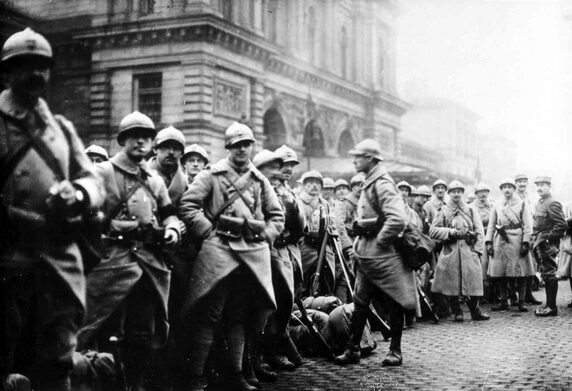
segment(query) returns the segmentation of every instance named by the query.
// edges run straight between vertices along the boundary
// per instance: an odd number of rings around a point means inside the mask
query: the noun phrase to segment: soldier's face
[[[313,196],[319,195],[321,190],[321,185],[320,181],[316,179],[311,178],[306,180],[305,179],[303,186],[304,186],[304,190],[309,194]]]
[[[32,98],[36,98],[42,95],[46,89],[50,76],[50,72],[48,64],[44,61],[38,60],[37,58],[25,57],[18,61],[15,61],[10,67],[8,77],[9,83],[15,93],[20,96],[24,96]]]
[[[486,201],[488,199],[489,191],[480,191],[476,193],[476,197],[481,201]]]
[[[142,160],[150,153],[152,144],[152,137],[145,132],[135,132],[125,138],[123,142],[123,149],[129,158],[134,161],[138,162]]]
[[[241,166],[247,163],[250,159],[253,149],[253,142],[249,141],[244,141],[233,144],[229,148],[229,160],[236,165]]]
[[[259,168],[260,172],[268,179],[273,186],[276,186],[280,184],[280,179],[281,175],[280,168],[280,164],[277,162],[271,162],[264,165]]]
[[[349,192],[349,189],[345,186],[338,186],[335,191],[335,193],[336,197],[341,198],[345,197]]]
[[[516,185],[519,192],[523,192],[526,191],[528,184],[528,180],[526,179],[521,179],[517,181],[516,180]]]
[[[296,166],[296,163],[292,162],[288,162],[283,165],[281,170],[282,176],[285,181],[289,181],[290,180],[292,176],[294,171],[294,167]]]
[[[540,183],[536,183],[537,189],[537,193],[542,197],[550,195],[551,189],[551,185],[545,182],[538,182]]]
[[[449,195],[452,201],[456,203],[460,202],[462,199],[464,192],[462,189],[454,189],[449,192]]]
[[[334,193],[334,189],[329,188],[327,189],[323,189],[322,192],[322,196],[327,200],[331,199],[333,197]]]
[[[161,167],[171,169],[177,167],[180,158],[183,152],[182,146],[179,143],[172,140],[169,140],[164,142],[157,146],[155,150],[157,158],[157,161]]]
[[[398,188],[403,199],[406,200],[408,199],[410,192],[409,188],[402,186]]]
[[[88,157],[92,162],[94,164],[100,163],[105,161],[106,160],[103,156],[95,154],[87,154]]]
[[[414,202],[415,204],[421,206],[425,204],[428,201],[429,197],[422,195],[417,195],[416,197],[415,195]]]
[[[360,184],[356,184],[352,186],[352,192],[355,196],[359,198],[361,191],[361,182]]]
[[[444,196],[447,189],[445,186],[441,185],[437,185],[434,189],[434,194],[438,197],[436,198],[442,199]]]
[[[368,173],[370,169],[374,166],[375,162],[371,156],[363,155],[354,155],[353,159],[353,163],[355,168],[357,172],[361,172]]]
[[[191,175],[194,176],[204,169],[205,165],[205,161],[199,156],[195,154],[191,154],[190,156],[186,158],[184,165],[186,172]]]
[[[504,197],[508,199],[511,198],[516,190],[514,187],[508,184],[505,184],[501,186],[501,190],[503,193]]]

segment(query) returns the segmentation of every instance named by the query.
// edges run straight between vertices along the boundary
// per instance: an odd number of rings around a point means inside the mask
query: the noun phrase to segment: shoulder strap
[[[33,144],[32,140],[28,138],[25,143],[21,144],[18,148],[10,148],[5,156],[0,159],[0,191],[3,189],[6,183],[18,164],[22,159],[27,152],[32,148]],[[0,116],[0,133],[7,137],[6,125],[4,116]]]
[[[215,213],[212,218],[212,223],[216,222],[222,213],[239,198],[243,198],[242,192],[246,190],[251,185],[253,181],[252,177],[248,180],[242,188],[237,188],[234,182],[230,181],[228,177],[225,177],[235,189],[235,193],[230,196],[227,200]],[[245,200],[245,203],[248,207],[248,204]]]
[[[153,201],[155,197],[148,183],[148,182],[137,176],[129,175],[135,179],[135,184],[125,196],[120,199],[120,201],[112,211],[108,215],[110,219],[116,218],[121,211],[124,207],[127,201],[134,195],[137,190],[141,188],[145,190]],[[114,175],[116,175],[117,171],[126,172],[118,166],[112,162],[111,163],[114,170]]]

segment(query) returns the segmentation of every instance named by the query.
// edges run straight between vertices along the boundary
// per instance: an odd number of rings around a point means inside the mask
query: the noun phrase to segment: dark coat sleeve
[[[558,241],[562,237],[563,237],[567,229],[567,225],[563,211],[562,206],[560,202],[554,201],[549,205],[548,209],[548,213],[551,220],[553,224],[551,229],[548,233],[547,238],[548,241],[553,242]]]
[[[395,187],[391,182],[377,180],[374,185],[377,196],[378,210],[381,210],[384,220],[382,228],[377,236],[377,242],[380,247],[385,247],[392,243],[400,233],[404,230],[406,218],[405,208],[402,197],[396,192]]]
[[[180,219],[186,224],[188,231],[197,237],[204,238],[213,228],[211,221],[205,216],[204,212],[205,200],[212,198],[213,182],[212,173],[206,170],[199,173],[195,179],[187,189],[181,198],[177,212]]]

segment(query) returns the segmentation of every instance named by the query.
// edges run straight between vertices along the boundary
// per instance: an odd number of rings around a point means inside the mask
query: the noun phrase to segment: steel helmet
[[[381,152],[381,148],[379,144],[375,139],[367,138],[355,145],[352,149],[348,151],[348,154],[353,155],[367,155],[372,157],[380,161],[384,161]]]
[[[302,175],[301,180],[302,183],[305,183],[306,180],[311,179],[315,179],[319,181],[323,188],[324,183],[324,179],[321,174],[317,171],[312,170],[307,172]]]
[[[350,183],[350,184],[353,188],[354,185],[363,183],[365,179],[365,174],[364,174],[360,172],[351,178]]]
[[[192,154],[196,154],[202,158],[207,165],[208,161],[208,154],[206,150],[201,146],[197,144],[192,144],[184,149],[184,153],[181,157],[181,162],[184,164],[187,158]]]
[[[440,179],[438,179],[433,183],[432,188],[432,190],[435,190],[435,186],[436,187],[440,185],[446,186],[445,187],[447,190],[448,188],[448,187],[444,180]]]
[[[98,145],[93,144],[86,148],[84,152],[87,154],[93,154],[98,155],[102,157],[106,160],[108,160],[109,159],[108,152],[102,147]]]
[[[336,189],[340,186],[345,186],[349,188],[349,186],[348,182],[344,179],[338,179],[337,181],[336,179],[334,186]]]
[[[22,31],[13,34],[4,43],[0,56],[0,61],[6,61],[15,57],[25,55],[31,55],[43,57],[51,63],[53,62],[53,54],[51,46],[44,36],[37,33],[28,27]]]
[[[335,188],[335,184],[333,179],[328,177],[324,177],[326,178],[323,178],[323,188],[326,189],[333,189]]]
[[[152,120],[147,116],[143,114],[138,111],[135,111],[125,116],[120,122],[119,125],[119,132],[117,136],[117,141],[121,146],[123,142],[128,133],[132,132],[134,130],[142,130],[147,131],[152,138],[156,137],[156,132],[154,124]]]
[[[397,184],[397,188],[404,187],[408,188],[410,193],[411,193],[413,189],[411,185],[406,181],[401,181]]]
[[[288,163],[292,163],[299,164],[300,162],[298,159],[296,152],[291,148],[286,145],[282,145],[282,146],[275,150],[274,153],[281,159],[284,164]]]
[[[158,132],[155,139],[154,144],[156,148],[161,144],[167,141],[173,141],[177,142],[180,146],[182,151],[184,150],[186,141],[185,142],[185,137],[183,133],[179,130],[172,126],[163,129]]]
[[[235,122],[226,129],[224,138],[225,140],[225,148],[227,149],[232,146],[232,145],[242,141],[250,141],[254,143],[255,141],[251,128],[244,124],[237,122]]]
[[[422,185],[416,188],[417,189],[412,190],[411,195],[416,196],[424,196],[431,197],[431,192],[428,186],[424,185]]]
[[[282,162],[282,159],[275,154],[276,153],[269,150],[265,149],[257,153],[254,157],[252,161],[252,162],[256,168],[259,168],[269,163],[274,162],[278,162],[281,166]]]
[[[499,189],[503,189],[501,188],[505,185],[509,185],[516,189],[516,186],[515,181],[510,178],[505,178],[499,185]]]
[[[474,192],[475,194],[480,191],[489,191],[491,190],[489,186],[483,183],[478,183],[475,187]]]
[[[454,180],[449,184],[448,189],[448,193],[455,189],[460,189],[464,192],[465,191],[465,187],[462,182],[461,182],[457,180]]]

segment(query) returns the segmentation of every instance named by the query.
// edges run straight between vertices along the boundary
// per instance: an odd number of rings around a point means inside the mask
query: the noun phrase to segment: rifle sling
[[[0,161],[0,191],[3,190],[9,178],[26,153],[33,147],[33,143],[31,139],[28,140],[16,148],[10,148],[6,155]],[[0,134],[6,134],[5,118],[1,115],[0,122]]]
[[[230,196],[227,200],[217,211],[212,218],[213,225],[218,219],[223,212],[239,198],[242,198],[242,192],[249,188],[253,181],[252,176],[242,188],[237,188],[232,181],[231,184],[235,189],[235,193]],[[248,205],[245,200],[245,204]]]
[[[135,176],[123,170],[118,166],[111,161],[114,171],[120,171],[127,174],[135,179],[136,183],[124,197],[122,197],[120,201],[115,207],[109,214],[112,219],[117,218],[117,217],[127,202],[135,193],[138,189],[142,188],[149,194],[151,199],[154,200],[155,198],[152,191],[149,186],[148,182],[136,175]]]

